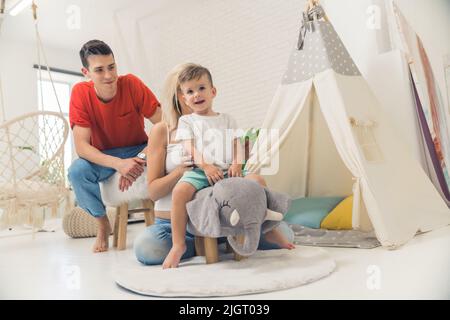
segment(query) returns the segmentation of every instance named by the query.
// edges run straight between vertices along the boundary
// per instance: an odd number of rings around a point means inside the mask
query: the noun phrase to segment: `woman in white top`
[[[180,90],[178,84],[178,74],[190,64],[182,64],[177,66],[169,73],[164,86],[164,95],[162,99],[162,110],[163,114],[161,122],[153,126],[149,136],[147,159],[147,174],[149,194],[150,198],[155,201],[155,223],[144,230],[134,241],[134,249],[136,257],[141,263],[148,265],[157,265],[163,263],[172,246],[172,239],[170,219],[170,214],[173,189],[186,170],[192,170],[192,159],[184,156],[182,145],[174,142],[179,117],[193,112],[180,98]],[[184,259],[195,256],[194,236],[186,232],[186,251],[182,257]],[[293,231],[283,221],[278,228],[291,243],[294,237]],[[281,248],[276,244],[267,241],[262,235],[260,242],[259,249],[264,250]],[[226,238],[218,240],[223,243]]]

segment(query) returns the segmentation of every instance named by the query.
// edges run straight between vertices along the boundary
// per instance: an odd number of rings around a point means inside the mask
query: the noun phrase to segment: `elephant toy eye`
[[[229,207],[231,210],[231,206],[229,205],[229,201],[225,201],[225,199],[220,206],[219,210],[220,209],[221,209],[225,207]]]

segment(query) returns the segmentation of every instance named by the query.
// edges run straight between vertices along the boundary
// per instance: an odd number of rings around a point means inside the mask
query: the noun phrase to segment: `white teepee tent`
[[[315,5],[304,16],[299,41],[290,58],[287,70],[270,106],[246,167],[250,172],[259,172],[265,176],[269,186],[275,190],[288,193],[294,198],[353,195],[352,225],[354,229],[374,231],[381,244],[386,247],[395,248],[405,243],[418,232],[424,232],[450,224],[450,210],[389,122],[378,102],[319,5]]]

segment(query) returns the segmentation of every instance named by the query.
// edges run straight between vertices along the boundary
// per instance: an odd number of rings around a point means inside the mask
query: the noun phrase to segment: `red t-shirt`
[[[73,87],[70,102],[70,107],[69,116],[71,128],[77,125],[91,128],[91,145],[100,150],[106,150],[114,148],[138,145],[147,142],[148,137],[145,131],[144,122],[144,117],[149,118],[153,115],[160,104],[152,92],[140,79],[133,75],[129,74],[124,76],[119,76],[117,84],[117,92],[115,97],[108,103],[103,103],[97,96],[95,91],[93,82],[82,82],[77,84]]]

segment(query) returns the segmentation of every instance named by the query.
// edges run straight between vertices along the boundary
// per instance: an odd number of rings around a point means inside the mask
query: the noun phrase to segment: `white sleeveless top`
[[[165,173],[166,175],[175,170],[177,166],[181,165],[184,149],[183,151],[183,146],[179,143],[170,143],[169,128],[167,127],[168,136],[167,137],[167,144],[165,164]],[[172,201],[172,191],[170,193],[156,201],[154,207],[154,211],[171,211]]]

